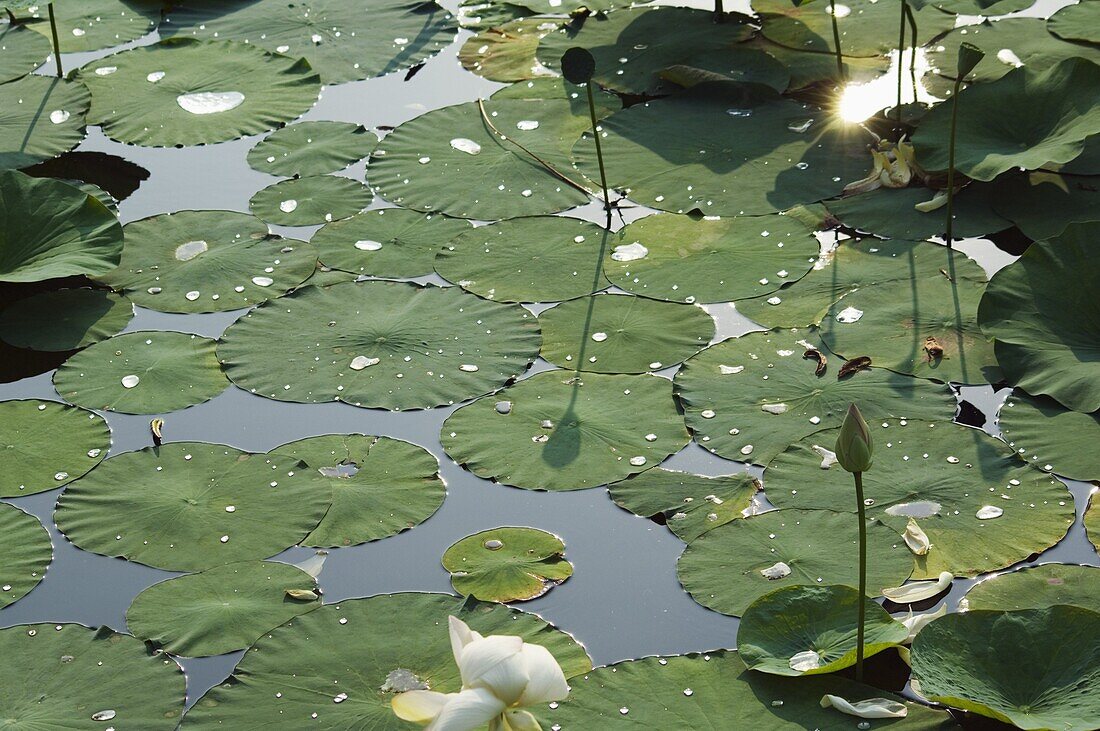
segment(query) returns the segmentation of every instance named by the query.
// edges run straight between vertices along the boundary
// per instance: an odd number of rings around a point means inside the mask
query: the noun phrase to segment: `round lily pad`
[[[879,236],[917,241],[943,235],[946,229],[946,210],[942,208],[927,212],[916,210],[915,205],[930,201],[936,193],[932,190],[921,186],[899,189],[880,188],[869,192],[828,202],[828,208],[841,222],[853,228]],[[995,211],[997,200],[1002,193],[997,187],[973,183],[959,191],[954,198],[954,214],[953,235],[957,237],[975,237],[997,232],[1009,227],[1013,223]]]
[[[365,211],[343,220],[327,224],[315,233],[311,241],[317,248],[320,259],[326,266],[353,274],[387,278],[402,278],[422,276],[431,273],[437,252],[445,242],[470,229],[470,224],[467,220],[450,218],[441,214],[427,214],[398,208]]]
[[[684,588],[700,604],[719,612],[739,616],[758,598],[778,588],[804,584],[844,584],[854,586],[858,583],[858,526],[854,515],[828,510],[781,510],[767,512],[711,530],[689,544],[678,561],[677,574]],[[897,532],[879,522],[869,522],[867,536],[869,554],[875,558],[868,564],[867,587],[868,597],[879,597],[881,589],[901,585],[913,571],[911,557]]]
[[[512,219],[466,231],[441,248],[435,260],[436,271],[446,279],[482,297],[502,302],[541,302],[565,300],[590,294],[608,285],[599,272],[601,252],[612,245],[614,235],[587,221],[558,216],[538,216]]]
[[[0,171],[0,272],[0,282],[31,282],[82,274],[101,274],[115,267],[122,248],[122,229],[114,215],[98,200],[73,186],[56,180],[32,178],[16,171]]]
[[[83,84],[45,76],[33,75],[0,85],[0,141],[0,169],[26,167],[55,157],[76,147],[85,137],[86,117],[91,100],[88,90]]]
[[[1014,460],[1010,449],[981,431],[945,421],[871,420],[876,449],[873,468],[863,476],[868,515],[904,534],[912,518],[932,544],[925,555],[909,555],[915,563],[914,578],[929,579],[947,571],[959,576],[973,576],[1006,567],[1054,545],[1065,535],[1075,518],[1072,496],[1063,484]],[[769,464],[764,476],[770,502],[780,507],[856,512],[851,476],[842,470],[832,453],[840,429],[831,429],[812,435],[793,445]]]
[[[256,561],[231,563],[158,583],[141,592],[134,600],[126,614],[127,624],[135,636],[175,655],[194,657],[219,655],[248,647],[269,630],[321,606],[320,594],[315,579],[297,567],[282,563]]]
[[[14,346],[36,350],[58,352],[78,349],[113,336],[122,330],[133,317],[133,305],[129,300],[106,291],[82,288],[56,290],[33,295],[13,303],[0,312],[0,338]]]
[[[221,38],[259,44],[265,49],[296,58],[303,56],[327,85],[370,78],[414,66],[433,56],[453,41],[457,28],[449,13],[436,3],[416,0],[381,0],[367,5],[339,0],[334,2],[289,3],[278,0],[259,0],[227,9],[222,0],[186,0],[174,4],[159,29],[162,35],[188,35],[205,39]]]
[[[0,82],[7,82],[25,76],[39,66],[52,50],[50,42],[41,35],[19,25],[5,24],[0,27]]]
[[[596,295],[563,303],[543,312],[538,318],[543,337],[541,355],[547,360],[563,367],[602,373],[645,373],[681,363],[707,345],[716,333],[714,319],[702,308],[691,305],[660,301],[629,295]]]
[[[689,543],[709,531],[750,514],[754,497],[762,486],[757,479],[746,473],[737,474],[726,477],[710,477],[656,468],[608,486],[611,497],[619,506],[642,517],[657,519],[666,524],[675,535]]]
[[[969,610],[1008,610],[1035,609],[1061,605],[1072,605],[1089,609],[1100,606],[1100,568],[1092,566],[1070,565],[1050,563],[998,575],[978,583],[966,594],[965,601]]]
[[[1012,18],[961,27],[944,36],[927,49],[929,63],[941,75],[953,78],[958,67],[958,50],[962,43],[973,45],[984,51],[986,58],[968,75],[968,79],[985,82],[1001,78],[1021,64],[1035,71],[1045,70],[1068,58],[1085,58],[1100,63],[1100,47],[1092,44],[1068,42],[1047,31],[1047,19],[1034,18]],[[1035,109],[1033,113],[1053,111]]]
[[[463,67],[475,74],[494,81],[509,83],[546,76],[552,73],[536,59],[536,52],[541,38],[559,26],[561,22],[543,17],[519,18],[500,25],[486,28],[467,39],[459,51],[458,58]]]
[[[88,64],[77,73],[77,78],[86,83],[93,96],[88,121],[102,126],[106,135],[121,142],[155,147],[184,146],[217,143],[268,131],[301,115],[311,107],[319,93],[319,78],[305,60],[269,53],[253,46],[233,41],[199,41],[188,38],[169,38],[153,45],[126,50]]]
[[[0,654],[7,658],[18,658],[18,663],[6,663],[0,674],[0,707],[4,708],[5,722],[13,728],[64,728],[105,729],[113,725],[161,731],[170,731],[178,726],[184,705],[185,677],[179,666],[171,659],[154,652],[134,637],[116,633],[105,627],[95,630],[75,624],[30,624],[0,629]]]
[[[377,143],[377,137],[363,126],[352,123],[331,121],[308,121],[288,126],[275,131],[250,150],[247,157],[248,163],[253,169],[273,175],[288,177],[323,175],[336,172],[368,156]]]
[[[1052,399],[1044,397],[1030,397],[1018,390],[1009,397],[999,413],[998,420],[1003,437],[1022,459],[1036,468],[1072,479],[1088,481],[1100,480],[1100,453],[1092,447],[1100,437],[1100,414],[1086,414],[1066,409]]]
[[[116,556],[166,570],[197,571],[236,561],[266,558],[298,543],[318,524],[330,505],[332,493],[319,488],[292,457],[250,454],[225,445],[179,442],[123,454],[104,462],[99,468],[68,488],[59,499],[54,518],[59,528],[77,547],[103,555]]]
[[[520,306],[491,303],[454,288],[425,287],[391,282],[363,282],[304,288],[249,312],[226,331],[219,346],[219,356],[230,379],[243,388],[273,399],[311,403],[338,400],[360,406],[398,410],[429,408],[473,398],[498,388],[523,372],[536,356],[539,338],[536,318]]]
[[[484,601],[504,602],[529,600],[541,596],[573,575],[573,566],[564,556],[565,544],[557,535],[531,528],[505,527],[480,532],[463,538],[449,547],[442,557],[443,567],[451,573],[451,582],[458,593]]]
[[[950,388],[873,367],[839,378],[844,361],[828,352],[815,335],[795,329],[760,333],[751,333],[714,345],[686,362],[675,378],[675,388],[694,438],[710,451],[730,459],[765,465],[789,444],[825,428],[839,426],[850,404],[857,403],[869,422],[898,417],[950,420],[957,409],[956,400]]]
[[[1084,1],[1062,8],[1052,15],[1047,22],[1047,29],[1055,35],[1066,40],[1100,44],[1100,4]]]
[[[332,504],[322,520],[301,543],[308,546],[340,547],[381,539],[411,528],[429,518],[443,503],[447,489],[438,474],[438,463],[435,457],[419,446],[388,437],[357,435],[329,435],[303,439],[277,448],[269,454],[293,458],[304,464],[303,472],[310,475],[318,490],[332,493]]]
[[[135,40],[152,32],[157,25],[164,4],[158,0],[81,0],[77,2],[55,2],[53,10],[62,53],[87,52],[115,46]],[[46,2],[24,2],[14,2],[15,14],[18,19],[31,18],[27,26],[47,38],[53,37]],[[19,12],[20,6],[30,7],[28,12]]]
[[[0,486],[0,497],[18,497],[56,489],[78,478],[96,466],[105,456],[111,444],[110,431],[105,421],[96,414],[77,407],[50,401],[17,400],[0,402],[0,448],[5,456]]]
[[[369,187],[355,180],[341,176],[318,175],[281,181],[259,191],[250,199],[249,206],[253,214],[268,223],[285,226],[302,226],[319,224],[348,218],[369,206],[374,197]]]
[[[441,439],[448,454],[476,475],[526,489],[575,490],[611,483],[654,466],[687,444],[688,436],[673,401],[670,382],[659,377],[592,374],[573,376],[571,372],[553,371],[538,374],[458,410],[444,422]]]
[[[981,302],[978,314],[984,333],[996,339],[997,359],[1009,380],[1032,395],[1047,395],[1074,411],[1089,412],[1100,410],[1100,302],[1091,297],[1077,297],[1074,293],[1095,291],[1100,285],[1100,273],[1094,265],[1094,242],[1100,234],[1100,222],[1085,225],[1075,224],[1055,239],[1033,243],[1021,258],[995,274]]]
[[[857,615],[859,602],[863,602],[866,611],[865,658],[904,642],[909,631],[894,619],[879,605],[849,586],[808,586],[796,585],[775,590],[758,599],[745,612],[739,627],[737,642],[741,657],[750,669],[776,675],[796,676],[829,673],[854,665],[856,660]]]
[[[54,384],[59,394],[68,401],[87,408],[135,414],[164,413],[205,402],[225,390],[228,384],[215,356],[215,340],[196,335],[167,331],[139,331],[116,336],[95,344],[71,357],[54,374]]]
[[[567,678],[590,670],[591,664],[581,645],[536,616],[496,604],[484,604],[442,594],[400,593],[344,601],[326,606],[295,619],[265,635],[245,655],[229,680],[204,695],[188,713],[188,728],[200,729],[313,723],[313,713],[325,725],[396,731],[409,726],[394,715],[390,703],[396,692],[427,688],[441,692],[458,692],[462,683],[448,636],[448,616],[456,616],[482,635],[516,635],[528,642],[546,647],[560,664]]]
[[[1100,666],[1095,661],[1100,651],[1100,613],[1072,605],[1014,611],[977,611],[948,615],[928,624],[917,636],[910,651],[914,684],[927,699],[1006,722],[1023,729],[1061,729],[1081,731],[1092,728],[1100,714]]]
[[[125,243],[118,268],[99,276],[97,280],[117,290],[144,307],[160,311],[190,313],[221,311],[244,308],[283,294],[312,275],[316,261],[316,251],[312,245],[271,235],[264,223],[249,215],[230,211],[180,211],[131,222],[124,227]]]
[[[27,594],[41,582],[52,559],[53,551],[50,535],[37,518],[12,505],[0,503],[0,610],[12,604]]]

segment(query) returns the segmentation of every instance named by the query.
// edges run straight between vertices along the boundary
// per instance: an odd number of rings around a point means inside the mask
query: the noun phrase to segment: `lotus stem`
[[[835,52],[837,65],[838,79],[844,81],[845,77],[842,55],[840,36],[836,11],[836,0],[830,0],[830,12]]]
[[[725,15],[723,3],[723,0],[715,0],[715,13],[714,22],[719,23],[723,23],[725,20]]]
[[[914,102],[918,97],[918,86],[916,70],[918,44],[917,40],[918,36],[918,32],[916,19],[912,6],[903,0],[903,11],[910,27],[911,46],[910,53],[910,76],[913,90]],[[899,48],[899,66],[901,51]]]
[[[866,572],[867,557],[866,526],[864,496],[861,472],[853,472],[855,483],[859,529],[859,593],[855,679],[860,683],[863,679],[864,649],[865,634]]]
[[[586,86],[593,135],[595,143],[598,163],[600,174],[600,180],[604,198],[604,207],[609,219],[611,215],[611,203],[606,178],[605,168],[595,110],[595,102],[592,87],[592,82],[590,79]]]
[[[57,78],[63,78],[63,71],[58,33],[55,18],[53,1],[47,5],[52,37],[56,68],[56,74]]]
[[[898,57],[897,58],[898,67],[897,86],[897,96],[895,112],[896,122],[899,139],[901,135],[902,117],[903,66],[902,61],[905,45],[906,13],[906,9],[908,6],[907,0],[901,0],[901,8],[899,24]]]
[[[947,182],[947,199],[946,212],[947,216],[945,238],[947,248],[951,250],[953,239],[953,215],[955,188],[955,162],[958,98],[963,77],[959,76],[955,80],[953,89],[952,104],[948,159]]]

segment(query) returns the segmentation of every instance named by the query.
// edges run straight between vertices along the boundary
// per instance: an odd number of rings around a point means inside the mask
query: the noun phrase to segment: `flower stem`
[[[904,53],[905,43],[906,17],[907,0],[901,0],[901,8],[899,26],[898,55],[897,57],[898,69],[897,83],[896,118],[897,130],[900,138],[902,123],[902,108],[903,68],[902,58]]]
[[[866,524],[862,472],[853,472],[855,482],[859,528],[859,594],[857,636],[857,647],[855,677],[857,681],[862,682],[863,678],[864,645],[865,631],[866,575]]]
[[[842,56],[840,36],[836,11],[836,0],[830,0],[830,12],[835,52],[837,65],[838,78],[841,82],[845,80],[845,76]]]
[[[714,22],[719,23],[723,23],[725,20],[725,15],[723,3],[723,0],[715,0],[715,11]]]
[[[955,188],[955,157],[958,102],[957,101],[962,81],[961,75],[955,79],[953,93],[951,102],[952,106],[949,145],[949,161],[947,173],[947,217],[945,239],[947,248],[951,250],[953,239],[953,208]]]
[[[600,175],[601,186],[604,198],[604,207],[607,214],[610,218],[611,210],[611,203],[607,185],[605,169],[599,132],[597,128],[597,120],[595,112],[595,103],[592,88],[593,82],[590,80],[586,85],[593,135],[595,143]]]
[[[49,2],[47,6],[51,30],[56,67],[56,74],[57,78],[63,78],[63,70],[61,58],[61,53],[59,43],[59,38],[55,19],[53,2]]]

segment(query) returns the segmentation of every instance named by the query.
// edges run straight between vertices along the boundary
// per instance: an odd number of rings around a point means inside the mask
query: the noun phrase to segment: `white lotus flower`
[[[472,731],[488,724],[489,731],[540,731],[541,727],[535,718],[522,708],[565,699],[569,691],[562,669],[548,650],[540,645],[527,644],[518,636],[494,635],[485,638],[452,615],[449,619],[451,645],[462,680],[462,691],[448,694],[425,690],[408,691],[393,697],[391,704],[394,713],[401,719],[425,725],[427,731]]]

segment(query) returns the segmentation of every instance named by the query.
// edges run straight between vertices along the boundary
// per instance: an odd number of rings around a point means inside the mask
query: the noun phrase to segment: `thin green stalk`
[[[51,30],[56,67],[56,74],[58,78],[63,78],[63,72],[59,39],[54,12],[54,5],[51,1],[48,5],[48,12]]]
[[[866,526],[864,496],[861,472],[854,472],[859,526],[859,595],[855,676],[856,680],[862,682],[863,678],[864,649],[865,633],[866,573],[867,555]]]
[[[724,9],[723,0],[715,0],[715,14],[714,21],[717,23],[721,23],[725,22],[725,14]]]
[[[586,85],[593,134],[595,142],[600,175],[600,180],[604,198],[604,208],[610,218],[611,210],[611,203],[607,185],[605,169],[599,132],[597,128],[597,120],[595,112],[595,106],[594,97],[592,89],[592,81],[590,80]]]
[[[838,79],[842,81],[845,79],[844,67],[842,56],[840,36],[836,11],[836,0],[830,0],[830,12],[836,59],[837,65]]]
[[[955,160],[958,99],[963,78],[959,77],[955,79],[952,100],[952,108],[949,145],[949,155],[947,175],[947,216],[945,240],[948,249],[952,249],[953,235],[953,208],[955,188]]]
[[[898,57],[897,58],[898,67],[897,86],[897,97],[895,111],[897,129],[900,139],[902,119],[902,111],[903,67],[902,60],[905,44],[906,15],[905,11],[908,6],[907,0],[901,0],[901,8],[899,24]]]
[[[910,76],[913,90],[914,102],[918,97],[918,85],[916,69],[917,64],[918,36],[917,24],[914,12],[911,5],[906,2],[903,5],[903,11],[908,21],[910,29],[911,44],[910,63]]]

